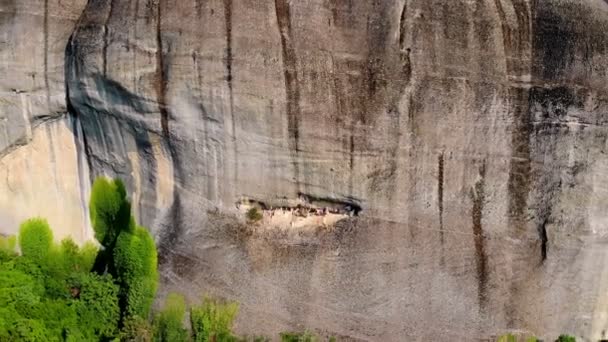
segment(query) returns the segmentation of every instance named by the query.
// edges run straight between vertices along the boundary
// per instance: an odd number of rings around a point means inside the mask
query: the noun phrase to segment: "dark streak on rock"
[[[444,190],[444,154],[445,153],[441,152],[438,157],[438,202],[440,234],[440,240],[442,247],[444,244],[444,238],[443,215]]]
[[[299,150],[299,137],[300,133],[299,128],[299,122],[301,114],[300,101],[300,93],[297,72],[297,61],[293,39],[291,23],[290,7],[288,0],[275,0],[275,8],[277,20],[281,41],[283,63],[283,67],[285,83],[288,129],[290,150],[292,155],[292,161],[294,168],[294,174],[297,190],[300,191],[300,180],[298,160]]]
[[[44,0],[43,36],[44,44],[44,80],[46,91],[46,96],[47,106],[50,110],[50,88],[48,72],[49,72],[49,60],[48,62],[49,54],[49,4],[49,0]]]
[[[520,87],[512,87],[507,91],[513,110],[513,122],[511,132],[511,140],[512,156],[510,160],[508,184],[508,207],[510,224],[519,232],[525,230],[526,212],[528,204],[528,197],[531,185],[530,135],[531,131],[529,115],[529,91]],[[507,72],[507,78],[517,78],[530,73],[531,66],[525,64],[526,52],[530,47],[531,39],[530,15],[526,4],[520,0],[513,1],[513,7],[517,18],[518,26],[516,30],[510,27],[501,1],[495,0],[495,5],[497,9],[502,29]]]
[[[238,165],[237,160],[238,150],[236,128],[236,124],[234,112],[233,76],[233,70],[232,29],[233,21],[232,17],[233,9],[233,0],[223,0],[224,8],[225,25],[226,35],[226,49],[225,53],[226,73],[226,80],[229,91],[229,101],[231,121],[231,132],[233,141],[234,167],[234,175],[235,183],[238,178]]]
[[[547,259],[548,247],[548,239],[546,227],[548,223],[548,219],[546,219],[542,221],[543,222],[539,225],[538,229],[541,245],[541,262],[543,262]]]
[[[103,67],[102,71],[104,76],[107,76],[107,52],[109,41],[108,43],[109,29],[108,25],[113,13],[114,6],[114,2],[113,0],[109,0],[109,8],[108,15],[104,23],[103,48],[102,46],[102,49]]]
[[[521,232],[525,229],[526,214],[528,199],[530,188],[531,171],[530,148],[530,139],[531,129],[530,125],[528,100],[529,96],[528,90],[524,89],[512,89],[515,104],[513,114],[514,118],[511,136],[512,156],[510,163],[508,183],[508,200],[509,216],[514,228]]]
[[[198,18],[202,18],[202,6],[201,1],[203,0],[194,0],[195,4],[196,12],[197,12],[197,16]]]
[[[406,28],[405,23],[406,25],[407,4],[407,0],[403,7],[401,12],[399,30],[399,45],[402,50],[403,50],[405,46]]]
[[[162,0],[158,0],[158,5],[156,23],[156,41],[157,45],[156,58],[156,82],[157,100],[160,112],[162,133],[166,139],[169,135],[168,123],[169,115],[167,107],[166,94],[166,67],[164,58],[163,44],[161,30],[162,8]]]
[[[471,192],[473,202],[472,217],[474,240],[476,259],[476,268],[478,283],[478,298],[480,307],[483,311],[487,303],[486,289],[488,280],[487,257],[485,249],[485,242],[482,223],[483,219],[483,210],[485,199],[485,188],[486,166],[486,162],[485,159],[479,169],[479,178]]]

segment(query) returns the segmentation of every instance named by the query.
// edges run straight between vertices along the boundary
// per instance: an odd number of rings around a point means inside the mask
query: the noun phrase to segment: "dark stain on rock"
[[[547,259],[548,247],[548,240],[547,231],[546,227],[548,223],[548,218],[547,218],[542,221],[542,222],[538,227],[538,231],[541,244],[541,262],[543,262]]]
[[[198,18],[202,18],[202,3],[200,3],[204,0],[194,0],[195,6],[196,11],[197,15]]]
[[[114,2],[113,0],[109,0],[109,8],[108,15],[104,23],[103,45],[102,50],[102,60],[103,58],[102,64],[103,62],[102,71],[104,76],[107,76],[107,51],[109,43],[108,39],[109,33],[109,22],[113,14],[114,6]]]
[[[573,63],[576,56],[576,44],[578,38],[574,26],[579,25],[578,21],[569,20],[564,18],[562,14],[556,12],[558,5],[550,3],[544,1],[540,1],[535,16],[534,42],[534,61],[533,66],[534,75],[542,77],[545,80],[552,80],[561,78],[569,65]]]
[[[233,81],[233,35],[232,31],[233,21],[233,0],[223,0],[226,37],[226,49],[225,53],[226,73],[226,80],[229,92],[229,106],[231,121],[231,131],[233,143],[234,165],[234,175],[235,183],[238,179],[238,168],[237,157],[238,151],[236,127],[236,121],[234,113],[234,104]]]
[[[443,219],[444,197],[444,154],[445,153],[441,152],[438,157],[438,184],[437,182],[438,191],[437,195],[438,199],[439,220],[440,236],[440,240],[442,247],[444,244],[444,234]]]
[[[166,70],[167,67],[164,55],[162,35],[162,9],[163,1],[159,0],[158,3],[156,22],[156,42],[157,46],[156,57],[156,78],[155,82],[157,95],[157,100],[161,118],[161,127],[163,136],[167,138],[169,135],[169,129],[168,124],[169,118],[169,114],[167,106],[166,91],[167,91]]]
[[[509,217],[514,227],[520,232],[525,229],[526,214],[531,177],[530,143],[531,125],[529,115],[528,90],[519,88],[510,90],[514,102],[513,125],[511,135],[512,156],[510,162],[508,184],[508,199]]]
[[[480,307],[483,311],[487,303],[486,289],[488,280],[488,272],[487,257],[485,249],[485,241],[482,223],[485,198],[485,193],[486,161],[484,160],[479,168],[479,178],[471,192],[471,196],[473,201],[472,216],[473,230],[476,261],[476,268],[478,283],[478,299]]]
[[[49,0],[44,0],[44,13],[43,24],[44,58],[43,64],[44,72],[44,80],[46,92],[46,99],[47,105],[50,111],[50,86],[48,73],[49,71],[49,60],[48,62],[49,56]]]
[[[294,174],[297,190],[300,190],[300,178],[298,161],[299,149],[300,119],[301,115],[300,100],[300,92],[297,71],[297,60],[293,38],[291,22],[290,5],[287,0],[275,0],[275,9],[281,43],[286,96],[287,117],[290,151],[292,155],[292,161],[294,169]]]
[[[182,220],[183,214],[179,196],[174,195],[173,203],[164,226],[157,239],[158,247],[158,261],[159,267],[173,261],[171,257],[179,240],[183,233],[182,230],[183,224]],[[172,267],[169,269],[178,270],[182,268],[180,267],[176,268]]]
[[[406,0],[402,9],[400,17],[399,30],[399,45],[402,50],[405,46],[406,30],[407,6],[407,2]]]

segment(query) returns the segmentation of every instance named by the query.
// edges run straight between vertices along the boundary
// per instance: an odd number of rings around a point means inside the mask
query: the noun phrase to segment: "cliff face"
[[[164,290],[186,292],[193,300],[205,292],[238,300],[243,307],[237,329],[254,334],[309,328],[328,334],[366,340],[435,340],[484,338],[507,329],[520,329],[551,338],[565,330],[592,339],[600,339],[608,323],[608,256],[604,241],[608,211],[606,139],[606,92],[608,3],[598,0],[476,0],[291,1],[285,0],[147,1],[103,0],[89,1],[72,31],[82,0],[55,4],[71,11],[46,15],[42,27],[64,20],[52,37],[57,49],[35,58],[53,44],[34,40],[31,54],[25,46],[22,54],[35,59],[21,69],[6,67],[10,77],[2,80],[3,99],[23,99],[10,93],[6,80],[31,87],[30,107],[0,103],[0,114],[6,113],[3,164],[15,157],[11,149],[39,118],[69,110],[74,134],[72,160],[80,175],[113,175],[127,180],[139,219],[157,235],[161,255]],[[243,196],[269,205],[302,197],[361,207],[360,216],[339,222],[335,229],[299,232],[246,227],[234,206]],[[51,0],[24,10],[14,3],[1,0],[4,26],[16,30],[43,8],[54,8]],[[0,48],[3,61],[21,61],[14,52],[27,28],[4,36],[8,43]],[[50,178],[74,188],[65,196],[85,197],[84,182],[76,184],[61,174]],[[64,205],[74,223],[86,216],[77,200]],[[46,69],[44,87],[34,87],[28,72],[40,72],[41,62]],[[0,211],[15,205],[41,207],[26,196],[15,204],[0,202]],[[65,44],[65,90],[57,61]],[[26,176],[32,179],[51,176],[44,172]]]
[[[0,234],[15,233],[21,221],[34,216],[46,217],[53,227],[57,238],[71,236],[78,241],[83,241],[91,237],[86,206],[88,195],[89,178],[84,157],[76,152],[81,144],[74,130],[76,122],[66,117],[64,74],[65,46],[85,5],[87,0],[0,0],[0,215]]]

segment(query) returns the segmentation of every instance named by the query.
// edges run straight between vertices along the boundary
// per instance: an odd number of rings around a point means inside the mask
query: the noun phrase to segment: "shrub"
[[[94,273],[86,273],[84,274],[78,274],[69,280],[71,296],[74,300],[72,304],[75,308],[79,319],[79,325],[83,333],[87,338],[100,337],[104,337],[108,338],[113,336],[118,332],[117,329],[120,318],[119,297],[118,299],[119,289],[110,275],[105,275],[101,276]]]
[[[515,336],[511,334],[505,334],[507,335],[503,335],[498,338],[497,342],[517,342],[517,340]]]
[[[19,235],[19,244],[22,255],[34,261],[39,265],[45,264],[45,262],[51,250],[53,242],[53,234],[46,220],[38,218],[34,218],[26,221],[21,224]]]
[[[311,333],[307,332],[302,333],[292,332],[284,332],[280,334],[281,340],[283,342],[314,342],[317,340]]]
[[[126,319],[123,323],[123,327],[119,335],[118,340],[122,341],[137,342],[149,342],[153,341],[153,328],[148,321],[138,316],[134,316]]]
[[[204,298],[202,304],[191,308],[191,323],[194,341],[198,342],[215,341],[219,342],[230,341],[234,341],[237,339],[231,334],[231,329],[239,308],[237,303],[231,302],[224,303],[208,298]]]
[[[137,227],[133,232],[125,231],[121,232],[117,240],[114,255],[115,267],[119,283],[121,287],[121,305],[123,310],[124,316],[139,316],[146,319],[149,315],[150,309],[156,293],[158,283],[157,260],[157,253],[155,244],[149,232],[144,227]]]
[[[556,341],[557,342],[576,342],[576,338],[572,336],[563,334],[564,335],[560,335]]]
[[[155,319],[154,325],[155,327],[155,341],[162,342],[173,342],[188,341],[188,333],[182,326],[185,315],[186,306],[183,296],[173,293],[166,298],[163,310],[159,313]]]
[[[95,232],[95,237],[103,246],[112,248],[120,232],[131,228],[131,216],[130,203],[127,198],[124,184],[119,180],[112,180],[101,177],[96,179],[92,187],[89,208],[92,225]]]
[[[0,262],[8,260],[13,258],[17,255],[16,250],[16,237],[14,236],[1,236],[0,234]]]
[[[262,215],[257,208],[253,207],[248,210],[246,214],[247,219],[251,222],[256,222],[260,221],[263,217]]]

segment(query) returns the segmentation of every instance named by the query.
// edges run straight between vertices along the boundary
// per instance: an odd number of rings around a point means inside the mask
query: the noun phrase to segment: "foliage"
[[[507,335],[503,335],[498,338],[497,342],[517,342],[517,338],[514,335],[510,334],[505,334]]]
[[[572,336],[563,334],[564,335],[560,335],[556,341],[557,342],[576,342],[576,338]]]
[[[118,340],[127,342],[149,342],[153,341],[153,328],[150,324],[149,321],[138,316],[133,316],[127,318],[123,323],[123,327],[119,335]]]
[[[22,255],[29,258],[38,264],[43,266],[51,250],[53,243],[53,234],[46,220],[39,218],[33,218],[22,223],[20,227],[19,236],[19,245]]]
[[[281,340],[283,342],[314,342],[317,340],[311,333],[307,332],[302,333],[292,332],[284,332],[280,334]]]
[[[98,177],[95,181],[92,187],[90,201],[89,205],[91,221],[95,232],[95,237],[103,246],[108,247],[113,245],[120,231],[129,227],[130,219],[130,204],[126,196],[126,191],[123,183],[119,180],[112,180],[102,177]]]
[[[0,236],[0,262],[8,260],[16,256],[16,237],[14,236]]]
[[[155,341],[162,342],[173,342],[188,341],[188,332],[183,327],[186,307],[184,297],[178,294],[172,293],[166,299],[163,310],[156,316],[154,324],[155,328]]]
[[[73,303],[80,321],[84,322],[83,326],[86,327],[86,336],[91,336],[112,337],[117,333],[117,329],[120,318],[120,310],[118,300],[119,289],[110,275],[105,275],[101,276],[94,273],[78,274],[70,280],[70,291],[73,298],[78,300]]]
[[[157,253],[154,241],[148,231],[142,227],[137,227],[133,232],[125,231],[121,232],[117,240],[114,255],[115,267],[117,275],[117,279],[121,287],[121,297],[123,312],[125,316],[139,316],[147,319],[155,296],[158,284],[157,259]]]
[[[262,215],[257,208],[253,207],[246,212],[246,216],[249,221],[254,222],[260,221],[263,217]]]
[[[191,322],[194,341],[198,342],[215,341],[219,342],[230,341],[234,341],[237,339],[231,334],[231,329],[239,309],[238,304],[233,302],[222,302],[208,298],[204,298],[202,304],[191,308]]]

